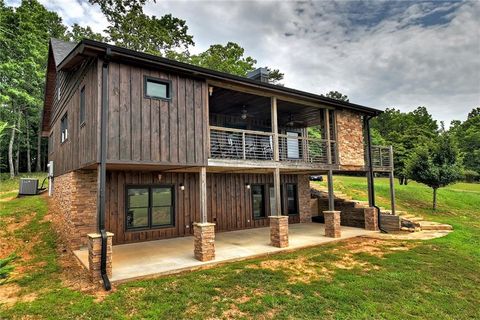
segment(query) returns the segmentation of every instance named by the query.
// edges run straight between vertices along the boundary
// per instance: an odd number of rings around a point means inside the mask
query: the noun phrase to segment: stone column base
[[[271,245],[276,247],[283,248],[289,246],[288,229],[288,216],[269,216],[270,226],[270,235]]]
[[[374,207],[369,207],[364,209],[365,228],[366,230],[377,231],[379,230],[377,209]]]
[[[215,223],[194,223],[193,227],[194,229],[194,255],[196,259],[203,262],[206,261],[210,261],[215,259]]]
[[[100,233],[91,233],[87,235],[88,243],[88,255],[89,269],[90,277],[92,281],[96,282],[101,280],[101,255],[102,241]],[[112,239],[114,235],[113,233],[107,232],[107,249],[106,266],[106,270],[108,277],[112,277]]]
[[[325,223],[325,236],[328,237],[338,238],[341,237],[340,218],[340,211],[323,211]]]

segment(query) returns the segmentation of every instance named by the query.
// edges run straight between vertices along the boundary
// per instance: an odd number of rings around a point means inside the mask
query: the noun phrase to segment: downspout
[[[98,200],[98,228],[101,235],[101,261],[100,270],[104,288],[108,291],[111,289],[111,284],[106,271],[107,255],[107,242],[108,240],[105,228],[105,211],[106,177],[106,165],[107,131],[106,131],[108,111],[108,77],[109,65],[111,54],[111,49],[107,47],[102,67],[101,111],[100,128],[100,164],[99,173],[100,187]]]
[[[368,172],[370,184],[368,185],[369,191],[369,206],[377,209],[377,217],[379,230],[383,233],[389,233],[381,227],[381,212],[380,208],[376,205],[375,201],[374,178],[374,174],[372,156],[372,151],[370,125],[370,120],[375,116],[367,116],[366,120],[367,146],[368,168],[369,168]]]

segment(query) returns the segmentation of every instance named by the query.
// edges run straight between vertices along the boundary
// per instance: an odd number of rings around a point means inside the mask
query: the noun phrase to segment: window
[[[297,185],[295,184],[286,184],[286,194],[287,208],[287,212],[289,215],[293,215],[298,214],[298,200]]]
[[[148,229],[157,227],[174,226],[174,205],[173,186],[134,186],[130,187],[127,187],[126,212],[126,230],[144,229]]]
[[[171,97],[171,81],[167,80],[163,80],[149,77],[146,76],[144,79],[144,91],[145,97],[149,98],[160,99],[164,99],[169,100]]]
[[[83,86],[80,91],[80,108],[79,112],[80,124],[81,125],[85,123],[85,86]]]
[[[61,119],[61,143],[65,142],[68,138],[68,116],[66,112],[63,117]]]
[[[252,203],[252,207],[253,215],[254,219],[263,218],[265,217],[265,189],[263,185],[251,185]]]

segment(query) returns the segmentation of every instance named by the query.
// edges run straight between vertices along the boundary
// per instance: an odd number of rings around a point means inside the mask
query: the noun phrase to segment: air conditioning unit
[[[19,194],[20,195],[36,195],[38,192],[38,179],[22,178],[20,179]]]

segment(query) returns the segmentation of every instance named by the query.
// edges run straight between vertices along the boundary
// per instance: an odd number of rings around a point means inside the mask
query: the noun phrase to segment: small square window
[[[169,100],[171,97],[171,81],[167,80],[163,80],[149,77],[145,77],[144,82],[144,86],[145,96],[148,98],[160,99],[164,99]]]
[[[79,114],[80,121],[80,125],[84,124],[85,122],[85,86],[83,86],[80,91],[80,109],[79,111],[80,115]]]

